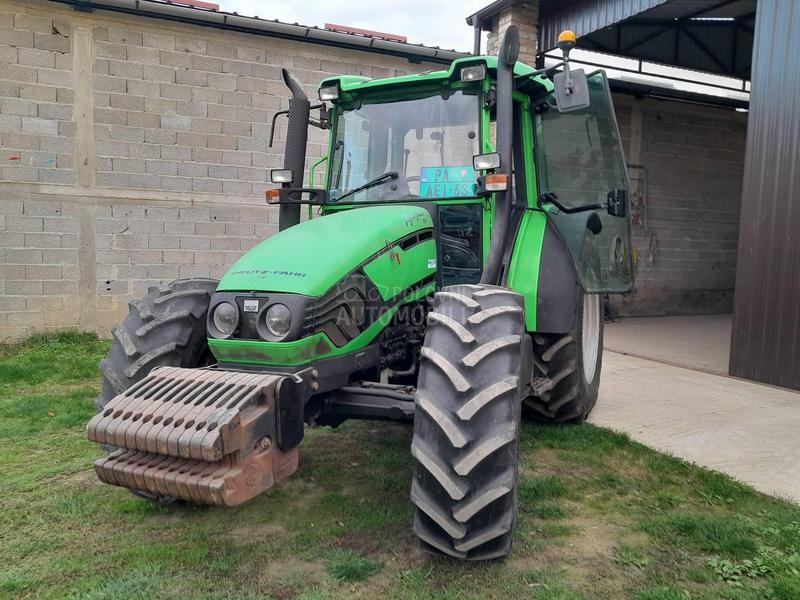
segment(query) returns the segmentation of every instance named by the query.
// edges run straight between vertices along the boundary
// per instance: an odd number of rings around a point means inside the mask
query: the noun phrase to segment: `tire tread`
[[[524,346],[529,338],[525,335],[521,296],[506,289],[480,285],[460,285],[447,288],[436,294],[433,309],[428,318],[430,324],[421,353],[422,360],[416,398],[416,410],[412,454],[416,463],[411,499],[415,506],[414,530],[427,551],[469,560],[482,560],[504,556],[509,552],[516,516],[517,445],[523,379],[520,374],[526,373]]]

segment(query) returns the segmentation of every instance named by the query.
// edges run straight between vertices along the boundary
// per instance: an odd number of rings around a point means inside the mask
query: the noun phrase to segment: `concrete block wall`
[[[727,109],[684,104],[615,94],[614,101],[633,186],[644,191],[647,217],[646,228],[642,225],[633,225],[633,241],[638,257],[636,290],[632,296],[612,298],[613,305],[622,315],[648,315],[727,313],[732,310],[747,119],[747,114]]]
[[[346,73],[380,77],[434,69],[439,65],[362,51],[342,49],[102,11],[84,13],[44,0],[7,0],[0,5],[0,339],[18,338],[39,331],[75,326],[107,335],[110,327],[126,315],[128,301],[140,297],[149,286],[181,277],[218,277],[240,254],[277,230],[277,211],[264,203],[268,169],[282,165],[286,118],[279,119],[274,148],[268,148],[268,126],[275,111],[288,108],[288,91],[280,79],[280,67],[288,67],[314,99],[318,81],[330,74]],[[312,128],[309,139],[309,163],[322,154],[326,133]]]
[[[52,183],[74,183],[73,162],[75,127],[73,120],[73,89],[72,56],[70,50],[71,24],[67,21],[38,14],[14,13],[3,7],[0,13],[0,142],[3,154],[0,158],[0,180],[5,181],[28,181]]]
[[[291,68],[313,98],[317,82],[326,75],[341,72],[377,77],[436,68],[433,64],[411,64],[406,59],[100,11],[84,14],[45,0],[6,0],[0,7],[0,339],[22,337],[36,331],[74,326],[104,333],[125,315],[128,301],[141,295],[150,285],[184,276],[219,276],[236,257],[276,230],[277,214],[263,202],[268,169],[281,164],[286,120],[279,120],[274,149],[267,148],[268,123],[276,110],[288,107],[287,91],[279,79],[280,66]],[[616,95],[615,100],[629,163],[645,166],[647,179],[648,228],[633,227],[639,259],[636,294],[613,302],[622,314],[664,314],[730,311],[733,292],[746,115],[725,110]],[[516,23],[523,32],[522,59],[536,38],[536,3],[521,3],[497,17],[498,28]],[[325,133],[311,129],[308,161],[321,154]]]

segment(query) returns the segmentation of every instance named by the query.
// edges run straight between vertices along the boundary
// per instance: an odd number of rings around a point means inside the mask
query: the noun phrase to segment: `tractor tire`
[[[168,284],[149,288],[147,295],[141,300],[135,300],[129,303],[129,313],[122,323],[112,329],[113,342],[108,356],[99,363],[102,376],[102,389],[95,401],[96,410],[100,412],[110,400],[147,375],[154,368],[164,366],[193,368],[213,364],[214,360],[208,349],[206,334],[206,317],[211,297],[219,281],[210,279],[181,279]],[[159,503],[169,503],[175,500],[171,497],[157,496],[144,492],[132,492],[137,495]],[[113,447],[103,447],[107,452],[114,451]]]
[[[535,367],[533,387],[538,393],[525,398],[525,404],[534,419],[560,423],[581,423],[587,418],[597,401],[602,360],[603,336],[604,323],[601,296],[597,294],[586,294],[581,291],[575,328],[567,334],[553,334],[533,333],[533,358]]]
[[[436,294],[433,308],[429,314],[415,399],[415,418],[411,453],[416,462],[410,497],[416,507],[413,527],[425,551],[470,560],[485,560],[503,557],[509,553],[516,521],[516,495],[519,424],[526,374],[531,372],[531,352],[529,339],[525,332],[522,296],[505,288],[482,285],[456,285],[445,288]]]

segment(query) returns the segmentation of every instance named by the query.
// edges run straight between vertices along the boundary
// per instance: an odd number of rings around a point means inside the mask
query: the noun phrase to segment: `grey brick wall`
[[[2,181],[23,181],[57,183],[73,183],[72,165],[74,144],[72,62],[70,51],[71,26],[67,20],[39,15],[9,12],[8,6],[0,15],[0,154],[0,174]]]
[[[128,300],[141,296],[148,286],[180,277],[218,277],[242,253],[277,230],[275,210],[264,205],[268,169],[282,165],[286,118],[279,120],[274,148],[268,148],[268,126],[274,112],[288,107],[288,91],[280,79],[280,67],[288,67],[313,99],[320,78],[338,73],[386,76],[437,68],[436,64],[413,64],[401,58],[264,37],[100,11],[84,14],[45,0],[7,0],[0,5],[0,339],[21,337],[40,330],[79,327],[104,333],[126,313]],[[309,163],[322,154],[326,134],[312,129],[309,140]]]
[[[736,263],[742,176],[748,115],[731,110],[651,100],[638,100],[629,96],[615,95],[614,100],[634,188],[642,189],[647,209],[647,226],[633,225],[633,240],[638,255],[636,291],[627,298],[613,298],[614,306],[624,315],[644,315],[726,313],[732,310]]]
[[[267,148],[268,124],[275,111],[288,107],[287,91],[279,79],[280,66],[291,68],[313,98],[317,82],[327,74],[347,73],[378,77],[437,68],[436,64],[412,64],[404,59],[105,12],[81,13],[45,0],[7,0],[0,5],[0,339],[20,337],[40,330],[75,327],[106,333],[126,313],[128,301],[141,295],[149,285],[185,276],[218,276],[243,252],[276,230],[276,214],[263,201],[268,169],[281,165],[286,119],[279,120],[274,149]],[[733,289],[741,171],[744,150],[745,116],[728,111],[618,97],[616,103],[630,161],[647,167],[648,230],[634,228],[639,257],[637,292],[632,298],[614,303],[625,315],[729,310]],[[311,129],[308,162],[322,154],[325,133]],[[536,18],[533,9],[504,17],[503,23]],[[535,26],[526,29],[525,49],[535,43]],[[651,235],[658,245],[652,261],[647,261]]]
[[[227,43],[187,37],[185,33],[152,34],[113,27],[93,27],[93,79],[94,129],[97,154],[96,183],[103,186],[250,195],[262,195],[267,187],[267,170],[281,166],[285,127],[278,128],[274,148],[268,148],[268,125],[275,111],[287,108],[286,88],[281,79],[281,66],[287,66],[304,85],[310,98],[316,96],[316,85],[323,76],[340,72],[393,75],[406,73],[411,65],[368,54],[354,55],[345,51],[229,34]],[[308,157],[320,156],[325,134],[312,131]],[[359,62],[372,59],[372,65]]]

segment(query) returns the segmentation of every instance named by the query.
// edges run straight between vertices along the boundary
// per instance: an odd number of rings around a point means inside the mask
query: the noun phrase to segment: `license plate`
[[[474,189],[476,177],[475,172],[472,166],[444,166],[440,167],[420,167],[420,197],[437,198],[469,197],[474,195]]]

